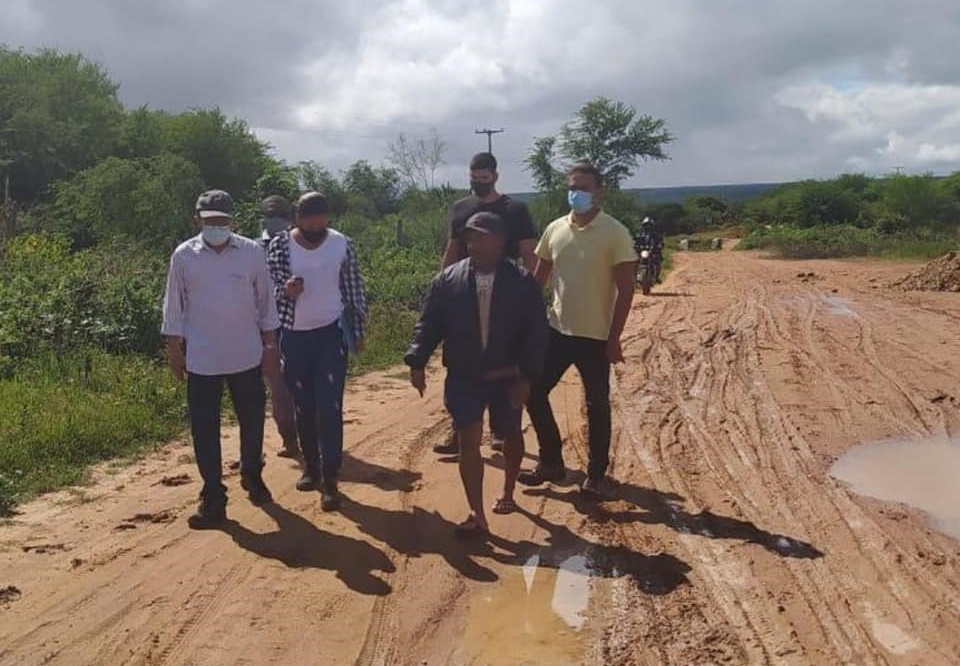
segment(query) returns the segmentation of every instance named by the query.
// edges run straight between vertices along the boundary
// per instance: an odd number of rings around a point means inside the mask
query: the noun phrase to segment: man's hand
[[[419,393],[421,397],[423,397],[426,389],[426,375],[424,369],[410,369],[410,380],[411,384]]]
[[[281,374],[281,365],[279,352],[275,346],[272,348],[264,347],[261,364],[262,372],[267,379],[272,381],[278,379]]]
[[[182,338],[168,340],[167,351],[168,363],[176,379],[181,382],[185,381],[186,377],[186,363]]]
[[[511,406],[515,409],[523,409],[529,401],[531,390],[531,385],[528,379],[521,377],[517,377],[509,382],[507,390]]]
[[[284,292],[287,297],[295,300],[304,292],[304,283],[303,278],[295,277],[291,277],[285,284]]]
[[[607,343],[607,358],[610,363],[613,364],[623,363],[625,360],[620,339],[618,338],[610,338]]]

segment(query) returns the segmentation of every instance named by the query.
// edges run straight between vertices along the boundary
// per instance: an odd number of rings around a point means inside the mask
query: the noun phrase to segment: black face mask
[[[328,233],[328,229],[318,230],[308,230],[300,228],[300,233],[306,241],[312,244],[316,244],[322,242],[326,237]]]
[[[482,198],[491,194],[494,190],[495,184],[492,182],[484,182],[472,180],[470,183],[471,189],[477,196]]]

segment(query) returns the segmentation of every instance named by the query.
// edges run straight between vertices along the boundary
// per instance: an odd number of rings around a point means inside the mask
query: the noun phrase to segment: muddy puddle
[[[835,463],[831,470],[831,475],[848,484],[854,492],[878,499],[906,504],[927,513],[936,528],[960,540],[960,439],[943,437],[917,440],[894,440],[863,445],[853,448]]]
[[[591,589],[597,568],[586,555],[573,554],[562,557],[551,557],[549,562],[539,555],[533,555],[522,565],[505,571],[497,585],[480,593],[473,601],[463,643],[471,664],[515,666],[550,664],[556,666],[572,666],[584,663],[587,650],[584,632]]]

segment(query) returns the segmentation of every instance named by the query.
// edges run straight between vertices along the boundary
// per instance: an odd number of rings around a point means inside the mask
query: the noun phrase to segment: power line
[[[488,141],[488,152],[492,154],[493,153],[492,146],[492,135],[505,132],[505,128],[491,129],[484,129],[476,129],[474,134],[486,134]]]

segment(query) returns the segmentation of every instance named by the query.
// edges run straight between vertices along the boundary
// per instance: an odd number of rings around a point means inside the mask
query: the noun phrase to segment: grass
[[[853,257],[871,257],[898,260],[928,260],[957,249],[958,239],[949,235],[926,234],[922,235],[900,235],[884,234],[872,229],[865,229],[847,225],[828,227],[815,227],[804,229],[789,227],[779,227],[758,229],[749,234],[740,245],[740,249],[762,249],[770,251],[772,255],[786,259],[819,259]]]
[[[172,438],[184,429],[184,394],[165,368],[154,362],[134,356],[120,357],[98,352],[88,352],[65,357],[49,356],[28,362],[12,377],[0,380],[0,515],[8,513],[16,503],[40,493],[84,482],[91,463],[136,454],[146,447]]]

